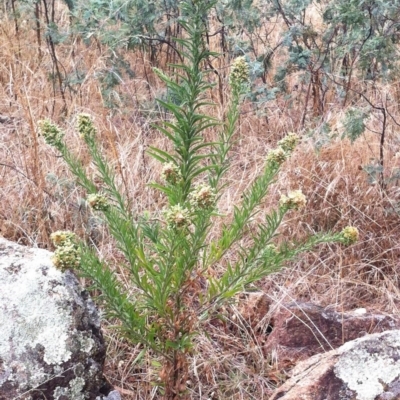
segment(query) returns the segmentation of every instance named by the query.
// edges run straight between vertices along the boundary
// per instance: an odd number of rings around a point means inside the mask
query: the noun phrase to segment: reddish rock
[[[292,303],[280,308],[271,319],[272,331],[267,340],[264,348],[265,354],[273,354],[279,364],[295,363],[318,353],[323,353],[337,348],[347,342],[366,335],[400,328],[400,321],[388,316],[367,311],[366,309],[359,309],[349,312],[341,313],[310,303]]]

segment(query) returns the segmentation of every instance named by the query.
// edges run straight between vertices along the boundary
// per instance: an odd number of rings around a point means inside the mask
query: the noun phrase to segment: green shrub
[[[46,141],[60,152],[81,186],[88,192],[87,201],[94,211],[102,213],[109,229],[125,259],[124,266],[130,282],[127,286],[119,280],[112,267],[87,245],[81,242],[79,258],[75,253],[76,243],[69,232],[62,232],[52,237],[68,239],[57,243],[58,254],[63,256],[61,267],[66,268],[64,253],[73,254],[71,265],[79,274],[89,277],[94,287],[99,290],[109,317],[120,319],[122,332],[133,343],[140,343],[155,356],[162,358],[160,392],[168,399],[185,398],[189,355],[195,351],[193,339],[210,318],[213,309],[242,291],[250,284],[281,268],[288,260],[320,243],[337,241],[349,244],[357,239],[357,230],[348,228],[344,234],[324,234],[312,236],[304,243],[296,244],[285,243],[278,247],[274,244],[278,229],[286,213],[304,207],[306,199],[299,189],[282,197],[279,206],[265,217],[265,222],[259,224],[252,232],[252,243],[243,249],[239,244],[276,178],[281,165],[295,148],[298,138],[294,133],[279,142],[279,148],[267,154],[264,170],[243,195],[242,203],[234,208],[232,221],[224,224],[218,238],[211,239],[209,234],[216,218],[224,218],[218,212],[218,202],[224,189],[222,179],[229,167],[228,155],[232,145],[239,116],[239,105],[248,88],[248,67],[243,57],[237,58],[231,69],[230,82],[231,98],[226,120],[221,122],[202,112],[204,106],[211,107],[205,96],[211,87],[201,66],[208,57],[217,55],[208,51],[203,39],[206,28],[202,16],[208,13],[215,1],[187,0],[181,4],[182,19],[180,23],[187,36],[178,40],[185,63],[175,65],[175,75],[171,77],[156,69],[157,75],[166,85],[176,102],[159,101],[174,117],[158,128],[173,143],[173,152],[168,152],[154,147],[148,152],[162,164],[162,183],[152,183],[152,187],[166,195],[167,207],[154,215],[135,215],[116,184],[113,170],[103,156],[96,142],[96,130],[89,115],[79,115],[78,130],[82,139],[86,144],[102,181],[102,193],[98,192],[97,186],[88,178],[82,165],[66,146],[60,128],[47,121],[40,122],[41,132]],[[205,141],[203,133],[210,128],[220,133],[215,143]],[[69,246],[69,252],[59,250],[64,242]],[[234,262],[228,251],[237,253]],[[225,267],[224,272],[219,274],[221,265]]]

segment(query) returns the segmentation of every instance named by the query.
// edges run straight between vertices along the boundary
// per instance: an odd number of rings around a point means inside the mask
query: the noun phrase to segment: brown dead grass
[[[50,248],[49,234],[56,229],[69,229],[92,239],[104,257],[117,261],[119,256],[103,227],[84,205],[81,192],[57,154],[46,146],[35,130],[37,121],[45,117],[53,118],[64,127],[69,145],[86,161],[88,170],[94,172],[86,153],[79,143],[74,127],[75,116],[80,112],[87,112],[94,116],[104,151],[120,175],[121,188],[130,198],[136,211],[159,209],[165,201],[145,184],[159,178],[159,165],[145,154],[149,145],[167,149],[168,143],[150,124],[164,115],[154,104],[154,98],[162,89],[152,73],[148,55],[140,52],[126,56],[137,76],[130,80],[125,76],[114,95],[121,106],[112,112],[104,108],[96,76],[106,67],[107,49],[94,42],[88,48],[79,39],[56,48],[63,70],[71,72],[78,68],[87,70],[87,76],[74,94],[66,89],[67,115],[62,114],[63,103],[59,89],[49,78],[53,68],[47,46],[42,42],[40,59],[29,21],[20,27],[17,38],[13,20],[4,18],[0,22],[0,130],[0,235],[26,245]],[[360,232],[360,242],[348,248],[332,245],[320,246],[264,281],[257,287],[276,304],[288,301],[308,300],[324,305],[332,305],[339,310],[366,307],[389,313],[398,313],[400,304],[399,279],[399,251],[400,224],[397,208],[399,193],[396,182],[390,183],[386,191],[370,183],[363,167],[379,156],[379,134],[368,133],[352,144],[346,140],[334,139],[316,152],[312,138],[306,136],[290,161],[286,163],[261,212],[270,209],[287,190],[301,188],[308,198],[307,209],[300,215],[292,213],[281,228],[282,237],[300,240],[312,233],[329,230],[339,231],[347,225],[356,225]],[[269,313],[253,327],[243,315],[241,303],[247,301],[245,296],[237,303],[219,311],[223,318],[210,321],[206,334],[198,338],[191,368],[190,396],[194,399],[267,399],[272,389],[285,379],[285,373],[274,370],[274,355],[263,354],[262,346],[268,331]],[[254,116],[248,104],[244,106],[236,142],[231,155],[231,170],[226,179],[227,187],[219,205],[221,212],[228,213],[240,200],[243,192],[262,169],[266,153],[286,133],[299,128],[304,112],[309,114],[305,128],[319,128],[312,116],[312,105],[305,105],[306,86],[297,87],[292,104],[282,97],[268,104],[267,117]],[[141,353],[142,348],[130,346],[105,324],[104,328],[108,344],[108,358],[105,371],[112,384],[119,388],[125,399],[157,399],[156,389],[150,384],[157,377],[158,367]],[[396,155],[399,146],[398,127],[389,125],[385,156],[385,173],[389,176],[400,163]],[[337,102],[330,106],[322,118],[340,137],[343,129],[340,122],[345,112]],[[391,88],[381,88],[395,100],[398,96],[396,84]],[[223,76],[227,69],[227,60],[221,60],[217,66]],[[369,128],[380,131],[379,120],[371,118]],[[393,115],[398,115],[397,101],[389,104]],[[214,112],[219,116],[223,115],[224,105],[220,104]],[[217,90],[209,95],[217,102],[221,97]],[[66,26],[68,22],[60,5],[59,14]],[[379,93],[371,92],[371,98],[379,102]],[[293,77],[288,86],[293,88],[297,83]],[[279,58],[274,58],[274,65],[279,64]],[[278,38],[275,30],[270,38]],[[220,226],[215,224],[215,236]]]

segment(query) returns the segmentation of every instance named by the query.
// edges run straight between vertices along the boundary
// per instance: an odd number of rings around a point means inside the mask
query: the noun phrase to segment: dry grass
[[[152,73],[147,53],[138,53],[126,55],[136,76],[133,80],[124,77],[113,98],[121,105],[112,112],[104,107],[96,76],[106,68],[107,49],[93,42],[88,48],[78,39],[57,47],[57,55],[64,70],[70,73],[79,68],[87,71],[86,79],[73,92],[66,90],[67,115],[62,113],[64,105],[59,88],[49,77],[53,72],[53,64],[45,43],[32,43],[34,28],[29,21],[19,27],[18,36],[12,19],[3,18],[0,23],[0,199],[0,235],[26,245],[50,248],[49,234],[56,229],[69,229],[91,238],[97,245],[103,256],[117,262],[120,257],[99,221],[91,215],[80,198],[82,194],[56,153],[45,145],[36,130],[37,121],[45,117],[53,118],[64,127],[69,144],[86,162],[88,170],[94,173],[84,149],[80,147],[74,128],[74,118],[78,112],[87,112],[94,116],[104,151],[120,174],[121,188],[132,201],[134,208],[138,211],[159,209],[165,201],[145,184],[159,178],[159,165],[145,154],[149,145],[167,148],[167,142],[150,124],[162,116],[153,99],[162,89]],[[354,143],[334,138],[319,150],[315,150],[313,137],[306,136],[291,160],[285,165],[260,214],[275,204],[280,195],[290,189],[301,188],[308,198],[307,210],[301,215],[291,214],[281,229],[282,237],[300,240],[311,233],[329,230],[338,231],[350,224],[358,227],[361,235],[360,242],[346,249],[333,245],[321,246],[259,284],[258,288],[277,304],[287,301],[304,300],[334,306],[341,311],[363,306],[392,314],[399,311],[399,251],[400,223],[397,208],[399,193],[396,181],[390,183],[384,192],[377,184],[370,184],[363,167],[378,157],[380,136],[373,133],[367,133]],[[244,316],[240,303],[246,301],[246,296],[237,303],[220,311],[223,318],[211,320],[205,334],[198,337],[191,367],[190,393],[192,399],[268,399],[272,389],[285,378],[274,367],[273,355],[263,354],[262,347],[268,331],[269,313],[252,325]],[[220,210],[227,214],[240,200],[243,192],[262,169],[266,153],[285,133],[299,128],[305,111],[308,115],[304,128],[319,128],[324,121],[340,136],[343,129],[339,121],[344,114],[339,101],[334,102],[317,123],[312,116],[312,105],[305,106],[306,87],[299,85],[292,104],[282,97],[268,104],[267,117],[256,117],[247,104],[243,109],[237,140],[231,155],[231,170],[226,179],[227,189],[221,200]],[[157,376],[157,366],[141,352],[142,348],[130,346],[105,323],[104,330],[109,345],[106,373],[112,384],[118,387],[126,400],[158,398],[151,383]],[[388,177],[400,163],[397,157],[399,142],[395,125],[388,125],[385,154],[385,172]],[[369,94],[378,104],[383,91],[392,99],[389,106],[393,115],[397,116],[397,85]],[[69,24],[62,6],[57,11],[61,24]],[[372,117],[368,123],[370,129],[380,130],[379,120]],[[228,66],[223,59],[217,67],[224,74]],[[217,89],[209,95],[217,102],[221,97]],[[224,107],[221,103],[216,111],[217,116],[223,115]],[[293,77],[288,86],[293,88],[297,83]],[[217,223],[213,235],[217,235],[219,227]],[[270,37],[278,38],[275,31]],[[278,56],[273,62],[279,64]]]

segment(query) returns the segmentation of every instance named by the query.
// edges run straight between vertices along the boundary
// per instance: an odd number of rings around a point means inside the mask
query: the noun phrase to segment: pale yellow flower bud
[[[104,195],[98,194],[89,194],[87,198],[87,202],[92,209],[96,211],[107,211],[109,208],[109,204],[107,199]]]
[[[67,269],[72,269],[80,267],[81,258],[79,253],[79,249],[74,244],[70,243],[70,244],[58,247],[54,253],[52,260],[55,266],[62,271],[64,271]]]
[[[207,185],[200,185],[195,188],[195,190],[190,195],[190,202],[195,208],[199,208],[204,209],[212,207],[215,201],[215,195],[211,187]]]
[[[248,82],[249,80],[249,70],[248,65],[245,59],[245,57],[240,57],[236,58],[231,68],[230,81],[231,86],[236,87]]]
[[[69,231],[56,231],[51,234],[50,237],[55,247],[58,247],[73,243],[76,241],[76,236],[73,232]]]
[[[179,205],[172,206],[167,210],[165,212],[165,217],[168,224],[170,228],[177,229],[184,228],[190,224],[190,214],[188,209],[184,208],[181,205],[177,204]]]
[[[164,180],[173,185],[181,181],[182,178],[181,173],[179,167],[175,164],[171,162],[169,163],[164,164],[162,172],[162,176]]]
[[[56,247],[52,260],[55,266],[62,271],[64,271],[69,268],[71,269],[79,267],[81,259],[80,255],[80,251],[76,243],[76,237],[74,233],[70,231],[57,231],[52,233],[50,237]]]
[[[278,166],[280,165],[286,160],[287,156],[286,152],[280,147],[276,149],[270,150],[267,155],[266,159],[267,163],[271,165]]]
[[[97,131],[95,127],[94,128],[93,122],[90,115],[86,114],[80,114],[78,115],[77,128],[79,133],[82,139],[86,142],[89,140],[93,140],[97,133]]]
[[[295,148],[299,140],[299,136],[294,133],[289,133],[286,137],[279,141],[278,140],[278,144],[284,151],[289,153],[293,151]]]
[[[305,196],[302,192],[301,190],[296,190],[289,193],[288,196],[282,195],[280,201],[280,206],[289,209],[293,209],[298,210],[304,207],[305,207],[307,201]]]
[[[346,245],[350,245],[355,243],[358,241],[359,237],[359,232],[357,228],[351,226],[347,226],[342,230],[341,235],[343,239],[343,241]]]
[[[57,148],[61,146],[64,134],[57,125],[53,124],[50,120],[46,119],[38,122],[39,128],[39,130],[42,136],[43,136],[46,143]]]

